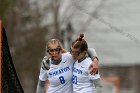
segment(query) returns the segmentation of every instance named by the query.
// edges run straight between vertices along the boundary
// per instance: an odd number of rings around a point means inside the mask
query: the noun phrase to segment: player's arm
[[[46,83],[45,81],[38,80],[37,88],[36,93],[44,93],[44,91]]]
[[[93,82],[95,86],[95,87],[92,88],[96,88],[95,89],[94,93],[102,93],[102,87],[100,79],[96,79],[94,80],[93,81]]]
[[[46,80],[46,84],[44,93],[46,93],[47,90],[49,85],[49,80]]]
[[[93,61],[89,68],[90,69],[90,73],[93,74],[99,73],[98,72],[98,68],[99,68],[98,64],[99,60],[96,52],[95,49],[91,48],[88,48],[88,55],[92,60]]]
[[[49,61],[49,58],[47,56],[44,56],[44,57],[41,63],[41,69],[40,70],[39,80],[38,80],[37,89],[36,89],[36,93],[45,93],[46,87],[48,85],[46,84],[46,80],[45,80],[46,79],[45,77],[47,76],[45,75],[48,69],[49,70],[50,67],[50,61]],[[41,78],[41,79],[40,78]],[[45,78],[45,79],[44,78]]]

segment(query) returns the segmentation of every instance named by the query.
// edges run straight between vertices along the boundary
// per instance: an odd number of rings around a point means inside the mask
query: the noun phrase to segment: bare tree
[[[44,50],[45,50],[46,41],[45,38],[47,34],[47,27],[41,26],[42,16],[42,15],[40,12],[40,8],[38,5],[37,1],[36,0],[33,4],[35,5],[30,5],[30,4],[29,0],[16,0],[16,2],[12,5],[10,7],[8,11],[7,9],[6,21],[5,25],[6,27],[8,39],[10,47],[10,50],[12,55],[13,61],[15,65],[16,70],[22,85],[25,93],[31,93],[35,92],[38,76],[38,70],[40,65],[40,61],[41,61],[44,54],[45,54]],[[31,6],[35,6],[35,8],[31,9]]]
[[[54,16],[54,38],[56,38],[60,39],[60,29],[59,25],[60,25],[58,21],[59,14],[59,10],[60,2],[57,0],[53,0],[52,3]]]

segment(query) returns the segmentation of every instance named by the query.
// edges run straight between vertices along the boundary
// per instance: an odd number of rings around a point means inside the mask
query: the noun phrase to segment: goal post
[[[2,70],[2,65],[1,61],[2,63],[2,57],[1,59],[2,55],[1,57],[2,51],[1,53],[2,49],[2,38],[1,34],[2,30],[2,21],[0,19],[0,93],[2,93],[2,72],[1,74]]]

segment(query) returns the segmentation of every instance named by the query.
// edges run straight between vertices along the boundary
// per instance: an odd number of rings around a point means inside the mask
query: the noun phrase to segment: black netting
[[[9,49],[9,48],[6,35],[5,29],[3,27],[2,31],[3,29],[2,34],[2,93],[24,93],[19,81],[19,80],[17,76],[16,71],[13,64],[11,56]]]

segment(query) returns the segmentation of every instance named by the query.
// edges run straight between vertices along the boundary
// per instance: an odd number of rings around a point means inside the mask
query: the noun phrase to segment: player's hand
[[[48,57],[46,56],[45,56],[42,61],[41,64],[41,68],[44,70],[49,70],[50,68],[50,61]]]
[[[92,63],[89,67],[90,74],[94,75],[98,73],[98,68],[99,68],[98,64],[98,60],[95,58]]]

